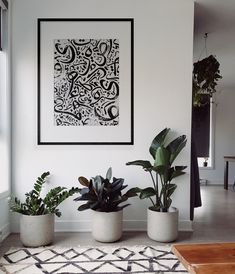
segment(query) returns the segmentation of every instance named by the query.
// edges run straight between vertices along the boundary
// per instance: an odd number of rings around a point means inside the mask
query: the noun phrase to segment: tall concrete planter
[[[121,210],[114,212],[104,212],[94,211],[93,209],[92,230],[92,234],[95,240],[102,242],[114,242],[120,239],[122,235],[122,226],[123,214],[123,210]]]
[[[39,215],[35,216],[23,215],[22,213],[20,220],[20,239],[24,246],[33,247],[35,247],[47,245],[53,242],[54,236],[54,214]]]
[[[171,242],[177,239],[178,235],[178,209],[174,207],[170,207],[172,208],[169,208],[169,212],[160,212],[154,211],[149,208],[148,207],[147,222],[147,233],[149,237],[150,238],[156,241],[163,242]]]

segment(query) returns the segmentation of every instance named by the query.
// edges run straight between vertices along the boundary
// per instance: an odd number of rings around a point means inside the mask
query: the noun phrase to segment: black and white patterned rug
[[[105,274],[111,273],[115,274],[126,273],[147,273],[152,274],[177,273],[179,274],[188,273],[182,265],[170,250],[170,246],[144,246],[112,247],[108,246],[98,247],[86,247],[64,248],[55,247],[36,248],[24,248],[10,249],[0,260],[0,273],[23,274],[37,274],[41,273],[50,274],[58,273],[62,274],[69,273],[88,273]]]

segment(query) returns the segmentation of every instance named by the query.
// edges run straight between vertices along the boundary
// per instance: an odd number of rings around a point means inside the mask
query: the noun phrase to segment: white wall
[[[3,40],[3,44],[2,46],[3,50],[0,54],[0,242],[10,233],[8,199],[10,191],[10,154],[11,156],[10,135],[11,128],[10,123],[10,99],[11,95],[10,88],[10,76],[9,72],[10,68],[10,38],[9,34],[10,24],[10,8],[7,13],[3,11]]]
[[[148,186],[151,182],[147,174],[137,167],[128,167],[124,165],[127,161],[144,158],[151,159],[148,153],[148,148],[154,136],[162,129],[167,126],[172,128],[178,134],[186,134],[190,141],[191,124],[191,84],[193,29],[193,1],[183,0],[174,1],[170,0],[71,0],[13,0],[13,60],[12,64],[13,82],[13,191],[20,197],[31,188],[36,177],[44,171],[51,171],[51,186],[62,185],[69,187],[76,185],[78,176],[83,175],[89,177],[99,174],[105,174],[108,167],[112,165],[114,176],[124,177],[129,187],[138,186],[142,187]],[[36,146],[36,104],[37,100],[36,81],[36,36],[36,21],[37,17],[46,18],[54,17],[61,18],[90,18],[94,17],[111,18],[129,17],[135,19],[135,86],[134,90],[135,100],[135,114],[134,118],[135,142],[134,146]],[[76,209],[79,205],[70,200],[62,205],[63,215],[56,225],[57,230],[75,231],[89,229],[91,216],[89,212],[78,213]],[[136,198],[131,201],[132,205],[125,210],[125,217],[124,228],[129,229],[146,229],[146,208],[149,203]],[[189,168],[188,174],[178,179],[179,186],[174,198],[174,205],[179,208],[181,224],[189,225]],[[190,160],[190,142],[177,161],[189,166]],[[14,231],[18,229],[18,218],[13,218],[12,227]]]

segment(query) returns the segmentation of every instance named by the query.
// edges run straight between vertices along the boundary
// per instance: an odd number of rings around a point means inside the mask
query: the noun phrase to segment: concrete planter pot
[[[148,210],[147,219],[147,233],[149,237],[150,238],[156,241],[163,242],[171,242],[177,239],[178,235],[178,209],[173,207],[171,207],[168,212],[160,212],[154,211],[149,208]]]
[[[92,228],[92,234],[95,240],[99,241],[100,242],[114,242],[120,239],[122,235],[122,226],[123,214],[123,210],[119,210],[121,211],[111,212],[105,212],[93,211]]]
[[[35,247],[47,245],[53,242],[54,236],[54,214],[50,214],[34,216],[24,215],[22,213],[20,220],[20,239],[24,246],[33,247]]]

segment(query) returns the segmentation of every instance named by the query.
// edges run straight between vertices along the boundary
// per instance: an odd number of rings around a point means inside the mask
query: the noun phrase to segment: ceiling
[[[207,55],[214,54],[221,65],[220,69],[223,78],[219,83],[218,90],[222,91],[235,90],[235,0],[196,0],[195,5],[194,39],[194,61],[197,61],[201,54],[201,59],[206,57],[204,33],[208,33],[207,44]]]

